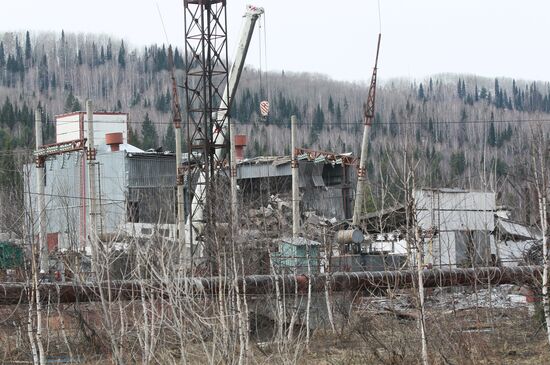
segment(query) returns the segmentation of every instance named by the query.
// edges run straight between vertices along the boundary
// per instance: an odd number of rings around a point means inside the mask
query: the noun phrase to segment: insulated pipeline
[[[197,277],[193,278],[185,278],[178,282],[171,281],[167,282],[146,280],[142,281],[130,280],[106,282],[74,283],[58,283],[48,282],[40,284],[41,298],[49,298],[52,303],[59,302],[63,303],[94,301],[100,300],[101,289],[105,297],[109,297],[107,291],[110,290],[110,297],[116,300],[128,300],[139,298],[142,287],[147,290],[148,295],[168,296],[170,292],[180,295],[210,295],[231,289],[235,282],[232,278],[222,279],[218,277]],[[327,280],[332,291],[355,291],[392,288],[410,288],[416,285],[418,272],[411,270],[401,270],[399,271],[390,271],[336,272],[331,274],[301,275],[254,275],[243,277],[237,280],[241,292],[243,285],[246,285],[246,294],[252,295],[275,294],[277,281],[280,287],[284,286],[287,293],[294,293],[297,286],[298,292],[307,292],[309,279],[312,284],[312,291],[319,292],[324,291]],[[538,285],[541,278],[542,266],[521,266],[519,267],[494,267],[459,269],[427,269],[422,272],[425,287],[437,287],[510,284],[525,285]],[[0,306],[27,302],[30,286],[26,283],[0,283]]]

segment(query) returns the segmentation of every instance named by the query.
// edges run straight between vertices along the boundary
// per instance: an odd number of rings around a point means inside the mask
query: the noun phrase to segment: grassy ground
[[[490,310],[478,309],[455,312],[428,312],[427,330],[430,364],[548,364],[550,360],[550,347],[546,341],[546,334],[539,322],[528,314],[526,309]],[[358,318],[340,334],[335,335],[331,333],[319,331],[314,335],[309,351],[300,359],[300,363],[312,364],[421,364],[420,353],[421,345],[419,337],[418,324],[415,320],[376,315]]]
[[[347,321],[336,324],[334,333],[331,329],[318,329],[312,333],[310,344],[306,347],[304,332],[290,341],[276,342],[264,341],[260,343],[251,338],[251,350],[247,363],[254,364],[419,364],[421,347],[415,309],[404,312],[395,313],[389,312],[355,311]],[[480,308],[459,310],[441,309],[431,309],[427,311],[427,329],[430,364],[549,364],[550,347],[546,341],[546,333],[540,322],[540,317],[524,307],[509,309]],[[14,315],[13,308],[4,308],[0,312],[1,318],[12,318],[11,322],[5,321],[0,324],[0,364],[25,363],[30,357],[23,310]],[[83,364],[109,364],[108,346],[94,342],[94,335],[90,329],[82,328],[75,319],[67,317],[66,324],[69,338],[74,354],[79,356]],[[48,330],[48,348],[51,355],[67,355],[58,322],[50,320]],[[203,344],[191,344],[186,347],[189,362],[199,364],[206,363]],[[168,363],[162,352],[174,354],[175,350],[159,349],[157,363]],[[129,363],[136,362],[130,356],[139,353],[136,342],[128,349]],[[23,325],[18,329],[12,325],[18,320]],[[206,343],[206,348],[211,348],[211,344]],[[96,335],[102,336],[99,329]],[[133,336],[127,336],[129,342]]]

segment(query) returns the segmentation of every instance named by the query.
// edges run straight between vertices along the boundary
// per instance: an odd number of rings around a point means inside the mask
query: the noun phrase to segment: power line
[[[74,196],[59,194],[50,194],[46,193],[42,194],[34,192],[28,192],[28,191],[23,194],[28,195],[41,195],[50,197],[65,198],[71,199],[86,200],[106,201],[113,202],[119,202],[124,203],[127,201],[125,200],[116,199],[100,198],[94,198],[79,196]]]
[[[536,119],[512,119],[490,120],[464,120],[466,121],[453,120],[441,121],[437,120],[433,121],[433,125],[446,124],[484,124],[497,123],[495,124],[504,123],[550,123],[550,118],[538,118]],[[395,125],[418,125],[429,124],[429,121],[409,120],[411,121],[381,122],[373,124],[376,125],[382,125],[386,126]],[[266,123],[251,121],[236,123],[239,125],[257,125],[259,124],[283,126],[291,122],[286,120],[283,122],[274,122]],[[363,122],[360,120],[353,122],[324,121],[323,125],[362,125]],[[94,121],[94,124],[121,124],[120,122],[112,121]],[[168,125],[173,123],[170,121],[151,121],[152,124],[163,125]],[[298,125],[313,125],[313,122],[299,121]],[[72,133],[73,132],[65,132],[58,134],[60,135]]]

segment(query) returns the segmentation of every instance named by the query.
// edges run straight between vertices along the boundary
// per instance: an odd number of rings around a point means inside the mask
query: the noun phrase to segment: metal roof
[[[297,246],[303,246],[308,245],[313,246],[317,246],[321,245],[321,243],[313,240],[308,239],[304,237],[285,237],[281,239],[282,242],[290,244]]]
[[[322,152],[313,153],[308,150],[299,150],[303,152],[296,157],[300,161],[306,160],[315,163],[319,163],[335,165],[347,164],[352,154],[350,153],[339,154],[321,153]],[[238,162],[238,165],[272,164],[274,166],[278,166],[290,163],[292,158],[288,155],[283,156],[259,156],[251,158],[248,158]]]
[[[519,223],[503,219],[497,219],[497,225],[500,230],[505,234],[513,236],[521,237],[527,239],[537,239],[537,240],[542,238],[541,232],[536,229],[537,228],[527,226]]]
[[[246,165],[267,164],[272,164],[276,166],[283,164],[288,163],[292,160],[290,156],[256,156],[258,157],[249,158],[242,160],[237,163],[240,165]]]
[[[102,111],[93,111],[94,116],[95,115],[124,115],[128,116],[130,114],[126,112],[122,112]],[[80,115],[81,114],[86,115],[87,111],[74,111],[76,112],[71,112],[60,114],[54,116],[55,119],[62,118],[70,116]]]

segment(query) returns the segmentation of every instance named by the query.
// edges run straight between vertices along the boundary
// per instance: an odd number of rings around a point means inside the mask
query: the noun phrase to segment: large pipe
[[[44,160],[38,160],[42,162],[37,164],[36,173],[36,179],[38,198],[37,206],[38,210],[38,220],[39,232],[38,236],[39,244],[40,270],[41,273],[47,273],[49,269],[49,263],[47,241],[47,223],[46,208],[44,190],[45,189],[44,184],[45,183],[44,176]],[[43,144],[41,113],[40,109],[36,109],[35,114],[35,145],[37,151]]]
[[[279,289],[284,286],[287,293],[301,292],[306,294],[310,280],[312,292],[321,292],[326,290],[325,284],[333,291],[354,291],[391,288],[410,288],[416,286],[418,272],[414,270],[401,270],[403,271],[353,272],[337,272],[332,274],[302,275],[253,275],[238,279],[239,291],[245,284],[247,294],[274,294],[278,283]],[[201,294],[214,294],[231,289],[234,282],[233,278],[221,279],[217,277],[198,277],[185,279],[178,285],[147,281],[117,281],[94,283],[85,283],[78,285],[71,283],[40,283],[41,298],[50,298],[51,302],[71,303],[77,301],[98,301],[98,287],[111,288],[112,299],[125,300],[139,298],[141,288],[157,288],[159,295],[168,295],[167,287],[177,286],[181,292]],[[495,267],[459,269],[426,269],[422,271],[425,288],[459,286],[514,284],[521,285],[540,285],[542,266],[525,266],[523,267]],[[27,301],[28,283],[0,283],[0,305],[16,304]]]
[[[299,178],[298,161],[296,152],[297,134],[297,120],[296,116],[292,115],[291,118],[291,148],[292,158],[291,163],[292,185],[292,223],[293,221],[292,229],[293,237],[297,237],[300,229],[300,223],[299,219],[300,215],[299,208]]]

